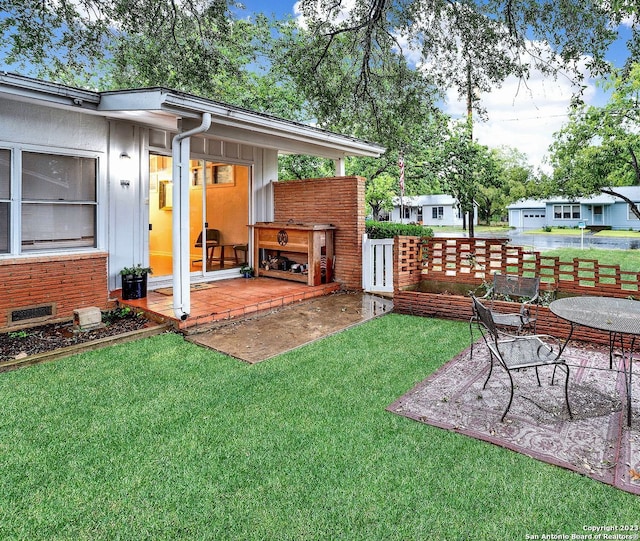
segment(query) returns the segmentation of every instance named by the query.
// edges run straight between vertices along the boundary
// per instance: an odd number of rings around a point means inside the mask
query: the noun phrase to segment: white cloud
[[[480,97],[482,106],[487,110],[487,121],[482,121],[477,114],[474,118],[474,137],[478,142],[494,149],[502,145],[516,148],[527,155],[529,163],[535,168],[550,172],[549,166],[544,164],[544,159],[553,140],[553,136],[567,120],[567,115],[571,98],[576,89],[569,78],[561,75],[556,79],[532,69],[530,79],[523,81],[511,76],[503,83],[502,87]],[[450,91],[444,110],[453,117],[463,117],[466,113],[466,102],[460,100],[455,91]],[[596,95],[596,89],[593,81],[585,79],[586,88],[582,98],[588,103],[592,102]]]
[[[567,120],[571,98],[577,89],[569,76],[561,74],[554,78],[531,68],[529,77],[525,82],[515,77],[509,77],[501,86],[490,93],[480,96],[481,103],[487,113],[487,121],[482,121],[477,114],[474,119],[474,138],[479,142],[491,148],[506,146],[516,148],[525,154],[532,166],[550,173],[550,167],[545,162],[549,147],[553,140],[553,136]],[[455,118],[460,118],[466,115],[466,101],[460,99],[454,89],[447,93],[447,100],[444,106],[444,112]],[[424,61],[421,56],[421,51],[412,44],[406,36],[396,35],[397,39],[409,64],[420,68]],[[594,81],[589,79],[584,64],[580,68],[585,78],[583,82],[586,86],[582,98],[587,103],[592,103],[598,96]],[[356,4],[356,0],[343,1],[343,8],[336,20],[341,22]],[[294,12],[298,17],[299,24],[304,24],[299,7],[300,2],[295,2]],[[547,61],[552,59],[552,54],[549,49]]]

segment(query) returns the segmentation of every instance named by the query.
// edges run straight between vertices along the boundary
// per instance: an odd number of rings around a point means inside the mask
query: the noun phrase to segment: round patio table
[[[621,350],[627,398],[627,425],[631,427],[631,418],[632,368],[635,338],[640,335],[640,301],[609,297],[581,296],[559,299],[550,303],[549,308],[553,314],[571,323],[572,329],[568,339],[571,337],[574,325],[581,325],[604,331],[609,332],[610,360],[610,368],[612,368],[612,361],[613,349],[616,339],[619,339]],[[625,356],[624,335],[630,336],[631,340],[628,350],[628,355]]]

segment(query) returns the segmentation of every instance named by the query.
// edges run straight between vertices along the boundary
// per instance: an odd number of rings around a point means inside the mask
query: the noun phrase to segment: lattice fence
[[[640,272],[621,270],[618,265],[600,265],[597,260],[576,258],[571,261],[562,261],[557,257],[543,256],[538,252],[507,244],[505,240],[497,239],[428,238],[420,244],[422,265],[421,278],[429,280],[467,283],[490,282],[493,274],[497,272],[527,276],[540,276],[542,287],[548,290],[558,290],[568,293],[587,294],[591,293],[614,296],[640,296]]]

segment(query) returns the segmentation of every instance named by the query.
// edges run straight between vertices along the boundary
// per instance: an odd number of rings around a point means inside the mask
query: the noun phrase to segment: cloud
[[[487,94],[480,95],[481,105],[487,110],[486,121],[481,120],[477,114],[474,118],[474,137],[478,142],[491,148],[506,146],[516,148],[526,155],[530,164],[535,168],[539,168],[548,173],[552,170],[544,163],[555,132],[559,130],[568,119],[568,112],[571,99],[577,88],[568,76],[561,74],[556,79],[532,69],[529,79],[522,81],[515,77],[509,77],[500,87]],[[461,118],[466,115],[466,102],[460,99],[455,91],[449,91],[444,111],[455,118]],[[597,96],[595,82],[585,76],[583,100],[590,104]]]

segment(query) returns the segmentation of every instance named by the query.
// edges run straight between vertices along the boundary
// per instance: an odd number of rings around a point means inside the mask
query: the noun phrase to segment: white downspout
[[[176,317],[181,320],[186,320],[190,312],[190,268],[189,253],[190,249],[189,230],[190,217],[189,198],[189,175],[190,141],[191,136],[208,130],[211,124],[211,113],[203,113],[201,125],[195,128],[179,134],[173,138],[172,153],[172,178],[173,182],[172,227],[173,287],[173,306]]]

